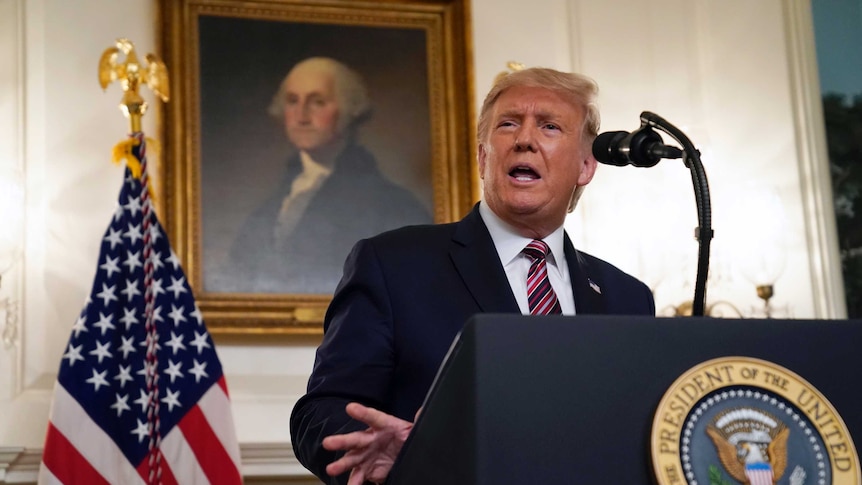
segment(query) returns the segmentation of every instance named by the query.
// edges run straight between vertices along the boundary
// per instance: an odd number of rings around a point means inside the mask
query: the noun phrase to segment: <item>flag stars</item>
[[[137,212],[141,211],[141,203],[139,197],[128,197],[128,202],[123,207],[130,212],[133,218],[137,213]]]
[[[120,318],[120,322],[124,324],[127,332],[133,324],[139,323],[139,320],[137,319],[135,310],[131,308],[123,308],[124,316]]]
[[[78,338],[80,332],[88,332],[85,324],[86,322],[86,317],[82,313],[77,319],[75,323],[72,328],[75,338]]]
[[[165,260],[170,263],[175,271],[179,268],[180,264],[180,262],[174,251],[171,248],[171,252],[170,256]]]
[[[113,217],[114,221],[119,221],[122,217],[124,213],[123,207],[120,205],[118,205],[115,210]]]
[[[123,353],[123,358],[124,360],[128,359],[128,354],[136,351],[133,345],[133,339],[131,336],[127,338],[121,335],[122,343],[118,350]]]
[[[139,390],[140,393],[139,398],[134,401],[133,400],[133,404],[138,404],[141,408],[141,413],[145,413],[147,410],[149,402],[149,394],[142,389]]]
[[[101,329],[101,335],[104,336],[107,330],[116,328],[112,322],[113,318],[113,314],[104,315],[106,314],[99,312],[100,317],[99,321],[93,324],[94,327]]]
[[[140,443],[149,436],[149,429],[147,423],[142,421],[138,418],[136,428],[130,433],[136,435],[137,435],[139,444]]]
[[[140,260],[140,254],[136,252],[131,251],[127,251],[127,257],[123,264],[128,267],[129,272],[134,272],[137,267],[143,267],[143,266]]]
[[[154,272],[164,267],[164,263],[161,258],[161,253],[157,251],[153,250],[151,256],[153,267]],[[155,244],[155,239],[153,243]]]
[[[110,342],[106,342],[103,344],[97,341],[95,349],[89,352],[89,355],[93,355],[97,356],[99,365],[102,363],[103,358],[112,358],[112,355],[109,351],[110,346]]]
[[[201,325],[203,321],[202,316],[202,315],[199,308],[195,302],[195,309],[194,311],[190,313],[190,316],[196,319],[198,325]]]
[[[106,373],[107,375],[107,370],[101,372],[97,372],[96,369],[92,369],[92,377],[85,379],[87,383],[93,384],[94,388],[94,392],[98,392],[99,388],[104,385],[105,386],[109,386],[109,384],[105,378]]]
[[[198,355],[202,353],[204,348],[210,348],[211,346],[207,340],[208,335],[206,332],[202,333],[195,332],[195,339],[189,344],[192,346],[197,348]]]
[[[140,291],[137,286],[137,280],[130,280],[126,279],[126,287],[120,293],[124,294],[127,300],[131,300],[135,296],[143,294]]]
[[[143,239],[143,236],[141,232],[141,228],[139,224],[135,224],[129,223],[128,226],[128,230],[122,235],[130,240],[130,244],[134,245],[139,239]]]
[[[107,278],[110,279],[114,272],[120,272],[119,264],[119,257],[113,258],[106,255],[105,262],[98,267],[107,272]]]
[[[172,319],[175,327],[179,326],[180,323],[187,321],[186,317],[184,315],[184,309],[183,305],[178,308],[172,304],[172,311],[167,316]]]
[[[102,284],[102,291],[95,295],[103,300],[103,306],[107,307],[110,301],[119,301],[115,294],[116,287],[115,285],[109,286],[103,283]]]
[[[164,294],[165,290],[162,288],[162,284],[163,284],[161,279],[154,279],[152,282],[152,293],[154,298],[155,298],[160,294]]]
[[[122,243],[121,232],[113,229],[115,228],[110,227],[107,235],[102,240],[110,242],[110,249],[114,250],[115,246]]]
[[[152,243],[155,244],[162,235],[162,234],[159,228],[158,224],[152,224],[150,227],[150,234]]]
[[[81,354],[82,345],[74,346],[70,342],[67,352],[63,355],[63,359],[69,359],[68,363],[71,368],[77,360],[83,361],[84,359]]]
[[[152,316],[153,322],[164,322],[164,320],[162,316],[161,315],[161,306],[156,306],[153,308],[153,312]],[[155,280],[154,282],[153,281],[155,287]]]
[[[197,359],[193,359],[193,368],[187,372],[195,376],[195,382],[199,383],[201,378],[208,378],[209,376],[205,370],[208,362],[204,361],[203,363],[198,362]]]
[[[179,349],[185,350],[186,346],[183,343],[184,335],[177,335],[173,332],[171,332],[171,337],[170,341],[165,344],[173,350],[173,355],[176,355]]]
[[[173,384],[176,378],[180,378],[185,377],[181,371],[182,361],[175,363],[169,358],[168,368],[164,372],[170,376],[171,384]]]
[[[180,391],[172,392],[170,388],[166,389],[167,396],[161,399],[161,402],[168,405],[168,411],[172,412],[174,407],[182,407],[178,399]]]
[[[172,283],[167,289],[174,293],[174,299],[178,299],[180,294],[188,292],[187,291],[184,285],[185,285],[185,278],[180,276],[179,280],[171,276]]]
[[[119,364],[117,375],[112,379],[120,381],[119,386],[122,389],[126,383],[135,380],[131,375],[131,365],[125,366]]]
[[[127,403],[128,395],[121,396],[118,394],[116,394],[116,399],[114,404],[109,407],[117,410],[117,417],[120,417],[123,411],[126,411],[131,409]]]

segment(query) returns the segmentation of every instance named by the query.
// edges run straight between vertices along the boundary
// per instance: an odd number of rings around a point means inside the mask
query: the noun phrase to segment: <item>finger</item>
[[[324,438],[322,442],[323,447],[329,451],[354,449],[359,448],[366,447],[374,441],[374,435],[369,430],[365,430],[339,435],[332,435]]]
[[[374,428],[385,428],[402,421],[400,419],[373,408],[367,407],[357,403],[349,403],[346,407],[346,411],[348,415],[355,419],[363,422]]]
[[[331,476],[337,476],[349,470],[357,468],[365,459],[366,453],[362,453],[353,451],[350,451],[339,459],[327,465],[326,472]]]

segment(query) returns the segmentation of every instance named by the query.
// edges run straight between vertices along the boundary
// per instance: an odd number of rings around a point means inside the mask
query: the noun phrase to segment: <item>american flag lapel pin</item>
[[[601,294],[601,289],[595,282],[588,278],[588,281],[589,285],[596,293]]]

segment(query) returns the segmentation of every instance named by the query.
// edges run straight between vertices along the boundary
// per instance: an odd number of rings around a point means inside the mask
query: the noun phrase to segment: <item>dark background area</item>
[[[815,27],[816,47],[824,111],[837,226],[848,314],[849,318],[862,318],[862,0],[812,0],[812,8]]]

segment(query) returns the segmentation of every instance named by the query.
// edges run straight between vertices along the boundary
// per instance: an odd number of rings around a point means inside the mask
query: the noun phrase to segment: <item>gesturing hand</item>
[[[413,427],[412,423],[374,409],[355,403],[351,403],[346,406],[347,415],[370,426],[366,430],[326,437],[322,443],[325,449],[332,451],[337,450],[346,450],[345,456],[327,466],[326,471],[331,476],[337,476],[351,469],[348,485],[360,485],[365,481],[384,482],[399,452]]]

